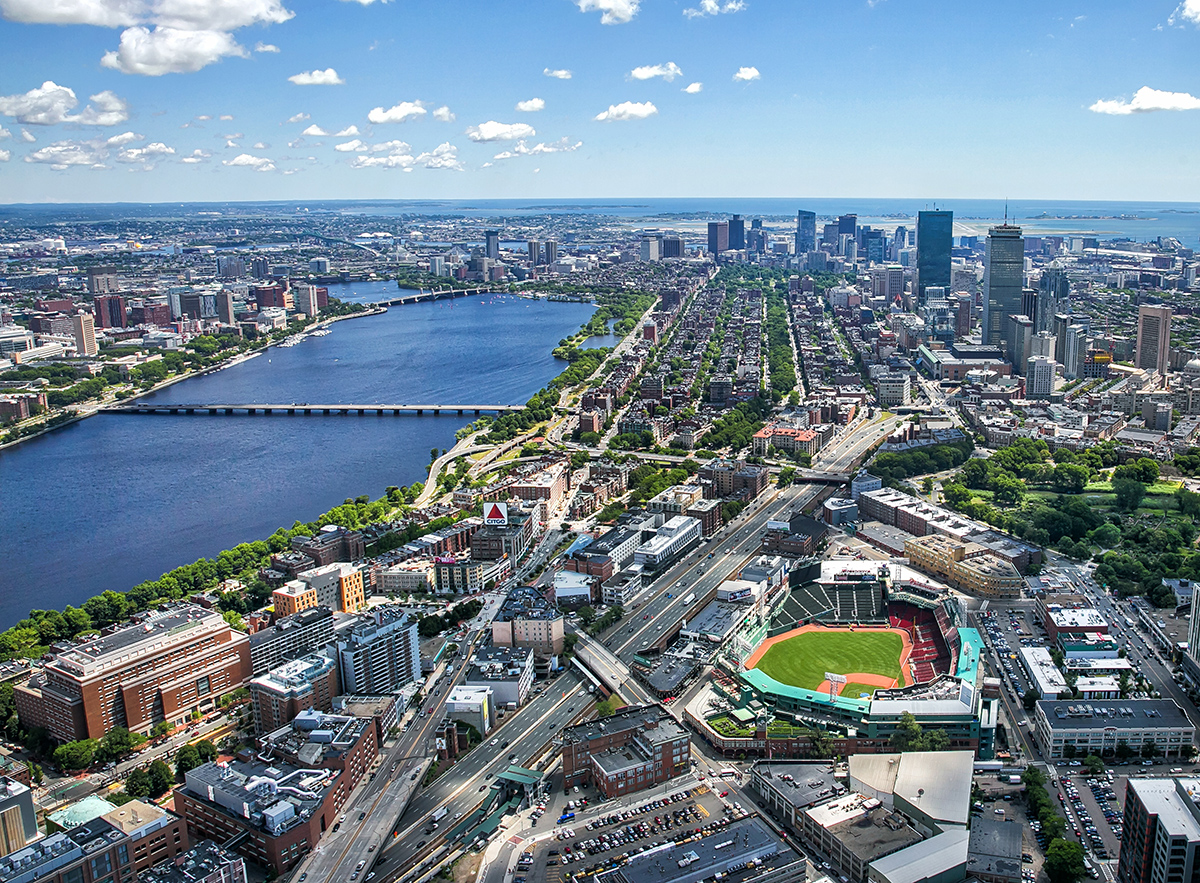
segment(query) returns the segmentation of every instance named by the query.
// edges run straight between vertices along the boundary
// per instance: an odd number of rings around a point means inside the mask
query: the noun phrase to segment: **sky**
[[[995,198],[1200,201],[1200,0],[950,2],[946,0],[123,0],[0,0],[0,203],[404,198],[815,197]]]

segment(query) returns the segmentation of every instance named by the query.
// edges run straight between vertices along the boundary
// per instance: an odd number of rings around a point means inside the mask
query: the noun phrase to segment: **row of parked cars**
[[[1103,841],[1097,828],[1093,823],[1089,812],[1084,804],[1077,788],[1071,780],[1064,778],[1062,782],[1063,791],[1066,795],[1066,800],[1060,792],[1060,802],[1070,803],[1080,826],[1074,829],[1074,833],[1081,843],[1091,846],[1092,851],[1098,858],[1105,859],[1109,857]],[[1106,806],[1109,799],[1115,800],[1116,796],[1109,783],[1105,782],[1093,789],[1098,801],[1103,797],[1102,807]],[[1108,809],[1106,816],[1115,811]],[[1088,782],[1098,782],[1099,780],[1092,779]]]

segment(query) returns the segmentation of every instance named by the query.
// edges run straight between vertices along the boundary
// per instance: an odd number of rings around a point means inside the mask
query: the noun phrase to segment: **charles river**
[[[109,589],[122,591],[173,568],[317,516],[347,498],[367,494],[377,499],[388,485],[406,485],[426,478],[431,448],[451,448],[456,430],[475,416],[277,415],[267,416],[99,415],[0,453],[0,630],[37,609],[62,609]],[[387,314],[334,322],[330,336],[310,337],[292,348],[275,347],[244,363],[166,388],[154,399],[179,402],[447,403],[520,404],[563,369],[550,350],[589,319],[593,306],[488,295],[389,308]],[[398,292],[394,283],[330,285],[330,296],[353,301],[374,301]],[[615,337],[596,342],[612,346]]]

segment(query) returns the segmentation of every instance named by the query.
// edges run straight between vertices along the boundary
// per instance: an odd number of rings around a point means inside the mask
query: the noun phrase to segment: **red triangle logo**
[[[490,519],[502,518],[503,516],[497,506],[494,503],[486,517]]]

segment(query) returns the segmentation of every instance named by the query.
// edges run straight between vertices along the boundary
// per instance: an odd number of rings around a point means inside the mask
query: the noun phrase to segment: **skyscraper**
[[[1026,371],[1026,365],[1030,357],[1033,333],[1033,324],[1031,319],[1024,315],[1009,315],[1007,319],[1008,327],[1006,333],[1007,354],[1014,373],[1023,376]]]
[[[538,240],[534,239],[530,239],[527,244],[527,248],[529,257],[529,262],[531,266],[538,266],[540,259],[540,245]]]
[[[955,310],[955,332],[957,337],[964,338],[969,335],[972,323],[974,300],[973,296],[967,292],[956,292],[954,296]]]
[[[916,291],[918,304],[924,304],[926,287],[934,286],[949,289],[951,284],[951,258],[953,215],[952,211],[919,211],[917,221],[917,258]]]
[[[1170,327],[1173,314],[1171,307],[1159,305],[1143,304],[1139,306],[1135,366],[1141,369],[1156,371],[1164,375],[1167,369],[1170,345]]]
[[[94,321],[91,314],[80,313],[72,316],[73,332],[77,354],[81,356],[92,357],[99,353],[94,331]]]
[[[846,214],[838,217],[838,234],[848,234],[852,236],[857,236],[857,214]]]
[[[92,267],[87,270],[87,284],[89,293],[93,296],[118,292],[119,288],[117,267]]]
[[[730,245],[729,238],[729,222],[708,222],[708,252],[715,258],[721,253],[729,249]]]
[[[1043,272],[1039,281],[1037,314],[1034,318],[1036,331],[1053,331],[1053,317],[1057,312],[1065,307],[1070,295],[1070,281],[1065,270],[1055,262]]]
[[[1037,400],[1049,399],[1053,389],[1056,364],[1053,359],[1039,356],[1035,356],[1029,359],[1026,377],[1026,398]]]
[[[1034,289],[1026,288],[1022,290],[1022,314],[1030,318],[1036,327],[1038,319],[1037,311],[1038,303],[1038,291]]]
[[[800,210],[797,215],[797,229],[795,237],[795,252],[798,257],[816,249],[816,217],[815,212]]]
[[[233,325],[236,320],[236,315],[234,311],[232,292],[223,290],[216,294],[217,315],[219,320],[224,324],[229,325]]]
[[[728,232],[729,244],[729,248],[735,250],[743,250],[745,247],[745,221],[740,215],[734,214],[729,222]]]
[[[93,311],[96,323],[102,328],[126,328],[126,307],[124,298],[120,295],[108,294],[94,297]]]
[[[499,231],[489,230],[485,232],[485,256],[490,260],[495,261],[499,259],[500,250],[499,241]]]
[[[557,241],[550,239],[545,244],[545,264],[550,265],[557,261]]]
[[[1003,343],[1005,330],[1005,318],[1009,315],[1020,315],[1024,264],[1024,245],[1020,226],[1005,224],[990,228],[985,247],[982,343],[996,345]]]

